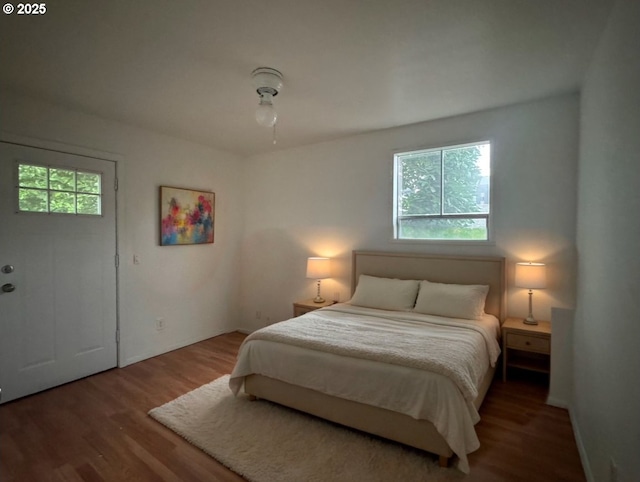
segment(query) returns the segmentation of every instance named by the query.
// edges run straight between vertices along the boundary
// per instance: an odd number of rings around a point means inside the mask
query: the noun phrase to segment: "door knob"
[[[3,284],[1,288],[3,292],[8,293],[12,292],[16,289],[15,285],[14,285],[10,283]]]

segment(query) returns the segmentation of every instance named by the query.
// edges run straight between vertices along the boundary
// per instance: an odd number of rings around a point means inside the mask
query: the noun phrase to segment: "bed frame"
[[[251,375],[245,378],[245,391],[253,399],[260,398],[271,401],[356,429],[392,440],[439,455],[439,465],[447,467],[453,452],[447,443],[437,431],[432,423],[425,420],[418,420],[403,414],[365,404],[342,399],[259,375]],[[501,257],[460,257],[419,254],[363,251],[353,251],[351,288],[353,294],[360,274],[382,277],[404,279],[425,279],[435,282],[463,284],[488,284],[490,288],[486,302],[485,311],[496,316],[503,323],[505,316],[505,259]],[[485,375],[474,403],[479,409],[493,379],[495,368],[491,368]]]

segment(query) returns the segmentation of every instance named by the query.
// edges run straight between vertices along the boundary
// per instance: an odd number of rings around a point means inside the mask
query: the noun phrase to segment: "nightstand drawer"
[[[533,351],[543,353],[550,353],[550,340],[546,338],[537,337],[512,333],[508,333],[507,338],[507,347],[512,348],[529,351]]]

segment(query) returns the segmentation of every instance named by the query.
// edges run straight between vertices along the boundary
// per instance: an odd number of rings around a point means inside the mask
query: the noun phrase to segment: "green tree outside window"
[[[403,153],[395,155],[396,194],[395,198],[396,226],[396,238],[401,239],[449,240],[487,240],[490,208],[490,174],[489,165],[490,145],[488,141],[476,144]]]
[[[101,175],[97,173],[81,171],[74,169],[23,164],[18,164],[18,207],[21,212],[28,212],[72,214],[101,215]]]

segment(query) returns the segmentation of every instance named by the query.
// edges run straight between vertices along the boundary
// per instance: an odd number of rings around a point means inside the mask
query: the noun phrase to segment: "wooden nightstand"
[[[329,306],[334,304],[334,301],[327,300],[321,303],[316,303],[311,299],[300,301],[293,303],[293,316],[296,317],[315,310]]]
[[[522,318],[508,318],[502,326],[503,370],[503,381],[507,381],[507,368],[510,367],[550,374],[551,335],[551,324],[547,321],[539,321],[537,325],[524,324]]]

